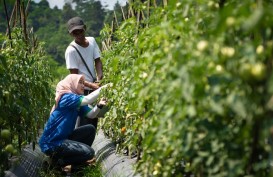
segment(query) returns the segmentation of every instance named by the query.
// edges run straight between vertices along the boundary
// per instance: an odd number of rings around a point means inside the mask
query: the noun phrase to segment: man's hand
[[[87,87],[91,88],[89,89],[95,90],[99,88],[100,87],[100,83],[93,83],[86,81],[85,81],[84,85]]]

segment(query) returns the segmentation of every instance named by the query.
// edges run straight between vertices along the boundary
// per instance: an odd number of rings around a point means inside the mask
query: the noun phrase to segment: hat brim
[[[73,33],[71,32],[78,29],[84,29],[84,26],[86,25],[78,25],[80,26],[75,26],[69,30],[69,33]]]

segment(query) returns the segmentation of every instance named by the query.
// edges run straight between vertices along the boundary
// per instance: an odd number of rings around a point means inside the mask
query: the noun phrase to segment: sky
[[[113,10],[113,8],[114,6],[117,1],[123,6],[125,5],[128,0],[98,0],[101,1],[102,6],[104,6],[108,5],[107,9]],[[46,0],[48,1],[51,8],[54,8],[52,7],[56,6],[60,9],[62,8],[64,4],[64,0]],[[35,2],[39,2],[41,0],[34,0]]]

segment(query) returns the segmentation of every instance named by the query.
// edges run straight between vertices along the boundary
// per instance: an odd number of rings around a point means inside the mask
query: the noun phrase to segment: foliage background
[[[87,34],[91,36],[95,37],[99,45],[101,44],[99,36],[100,31],[105,23],[110,24],[113,18],[113,10],[104,9],[100,2],[92,0],[84,1],[74,0],[75,8],[72,8],[71,3],[67,2],[61,10],[56,7],[51,9],[48,2],[46,0],[42,0],[38,3],[33,2],[35,1],[30,1],[27,11],[28,15],[27,19],[28,27],[33,29],[34,32],[38,37],[41,42],[45,42],[44,46],[46,54],[50,55],[53,59],[57,61],[60,66],[62,66],[65,64],[64,53],[67,46],[73,39],[68,33],[66,24],[69,19],[75,16],[79,16],[83,18],[87,26]],[[1,2],[0,11],[0,33],[6,33],[7,26],[5,13],[4,9],[3,2]],[[8,14],[10,19],[12,13],[13,7],[15,1],[7,1]],[[114,9],[118,17],[117,21],[121,21],[121,14],[120,5],[116,2]],[[27,0],[23,0],[22,3],[27,4]]]
[[[110,92],[104,94],[110,99],[111,107],[107,117],[101,122],[106,134],[118,144],[120,150],[128,149],[130,154],[137,152],[139,158],[137,169],[143,176],[182,176],[186,175],[203,176],[271,176],[270,167],[271,141],[270,128],[272,124],[272,59],[272,1],[256,1],[252,0],[242,1],[203,1],[169,1],[166,7],[159,6],[155,8],[147,1],[143,3],[136,1],[132,6],[137,11],[146,14],[139,24],[138,18],[132,17],[123,22],[114,34],[116,40],[104,54],[107,59],[105,63],[105,82],[112,82],[114,85]],[[101,34],[106,41],[109,37],[109,27],[105,27]]]

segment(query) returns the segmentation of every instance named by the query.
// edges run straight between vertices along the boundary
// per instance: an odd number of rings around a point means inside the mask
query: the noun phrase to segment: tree
[[[72,4],[70,3],[65,3],[63,7],[62,14],[62,19],[65,23],[66,22],[71,18],[75,16],[77,16],[76,10],[75,12],[72,8]]]
[[[7,22],[6,17],[4,6],[4,1],[0,1],[0,33],[6,33],[7,26]],[[6,6],[9,18],[8,16],[9,19],[10,17],[10,15],[12,11],[13,7],[13,5],[14,3],[9,2],[11,1],[6,1]]]
[[[105,13],[100,1],[93,1],[95,0],[86,1],[74,0],[73,2],[77,3],[76,4],[76,10],[79,16],[85,21],[87,28],[87,34],[88,34],[95,37],[99,36],[99,33],[103,26],[104,19],[105,15]]]

